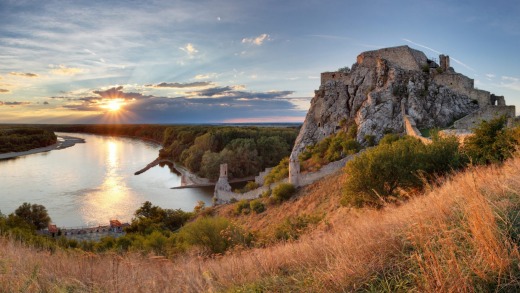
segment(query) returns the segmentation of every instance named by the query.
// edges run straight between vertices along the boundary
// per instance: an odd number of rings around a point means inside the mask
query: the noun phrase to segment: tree
[[[338,72],[346,73],[347,74],[351,72],[351,69],[347,66],[344,67],[340,68],[339,67]]]
[[[380,206],[381,200],[393,196],[399,196],[399,190],[419,190],[423,187],[424,179],[431,180],[437,175],[441,175],[462,167],[465,165],[458,150],[459,144],[455,137],[440,138],[436,136],[431,144],[426,145],[416,138],[408,136],[394,141],[386,138],[385,143],[367,150],[346,164],[344,171],[348,175],[345,183],[343,204],[358,206],[369,205]]]
[[[15,210],[15,215],[26,222],[32,225],[39,230],[47,227],[51,220],[48,214],[46,209],[43,205],[33,204],[27,203],[25,202]]]
[[[511,157],[518,143],[514,138],[511,130],[505,128],[507,118],[504,116],[488,121],[482,121],[481,124],[474,129],[474,135],[466,139],[464,145],[464,153],[476,164],[486,164],[503,162],[506,159]]]
[[[135,232],[143,234],[150,234],[154,231],[159,230],[165,230],[175,231],[181,227],[192,217],[192,213],[186,212],[179,209],[174,210],[172,209],[162,209],[161,207],[152,205],[152,203],[146,200],[142,205],[134,214],[136,216],[132,220],[131,225],[124,230],[127,232]]]

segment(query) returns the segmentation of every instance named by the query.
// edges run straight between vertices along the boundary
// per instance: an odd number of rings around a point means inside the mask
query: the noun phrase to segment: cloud
[[[29,73],[15,72],[11,72],[8,74],[15,76],[19,76],[23,77],[34,78],[39,77],[39,75],[34,73]]]
[[[43,104],[45,105],[49,105],[49,102],[48,101],[44,101]]]
[[[155,85],[151,85],[153,84],[146,85],[146,87],[165,88],[184,88],[203,87],[213,85],[213,83],[211,82],[200,82],[182,83],[178,83],[176,82],[170,83],[163,82]]]
[[[199,80],[204,79],[208,79],[217,77],[219,75],[216,73],[209,73],[205,74],[199,74],[194,77],[194,79]]]
[[[262,122],[270,116],[277,117],[297,117],[290,119],[303,120],[306,111],[296,105],[289,96],[294,91],[275,91],[259,92],[245,91],[243,86],[234,86],[216,87],[190,92],[186,96],[176,97],[167,97],[148,95],[144,95],[140,93],[125,92],[122,86],[118,86],[107,89],[92,91],[93,96],[85,97],[70,97],[68,101],[62,108],[70,110],[99,113],[74,122],[83,123],[99,123],[110,122],[109,118],[114,117],[114,113],[106,112],[101,108],[109,99],[118,98],[124,103],[119,113],[119,123],[196,123],[219,122],[231,119],[247,119],[254,120],[257,116]],[[302,99],[297,97],[296,101]],[[64,97],[55,97],[61,99]]]
[[[5,89],[0,89],[0,94],[5,94],[11,92],[9,90]]]
[[[86,71],[80,68],[68,67],[67,67],[63,65],[60,65],[56,66],[51,66],[55,68],[50,71],[53,74],[59,75],[72,76],[85,72]]]
[[[188,94],[192,95],[193,96],[206,96],[210,97],[222,94],[222,93],[229,92],[233,90],[233,87],[229,86],[225,86],[227,87],[215,87],[197,91],[188,92]]]
[[[519,78],[507,76],[503,76],[501,77],[502,79],[503,80],[515,82],[519,82],[520,80]]]
[[[497,76],[495,74],[489,73],[484,75],[489,79],[495,78]]]
[[[193,57],[198,51],[194,46],[193,44],[189,43],[187,43],[184,47],[180,47],[179,49],[185,52],[191,57]]]
[[[101,91],[100,90],[96,91],[93,91],[93,93],[98,95],[102,98],[107,99],[120,99],[124,100],[143,99],[151,97],[152,96],[147,96],[143,95],[140,93],[126,93],[122,91],[123,87],[124,86],[119,86],[117,87],[113,87],[109,89]],[[85,101],[90,101],[94,99],[99,99],[99,97],[88,97],[86,98],[81,98],[84,99],[89,99]]]
[[[508,76],[501,76],[501,81],[499,85],[498,86],[516,91],[520,91],[520,78]]]
[[[10,106],[14,106],[27,105],[31,103],[29,102],[16,102],[18,101],[10,102],[4,102],[0,101],[0,105]]]
[[[263,44],[264,42],[265,41],[272,40],[268,37],[271,37],[267,34],[262,34],[258,36],[250,38],[244,38],[242,39],[242,43],[247,44],[251,44],[259,46]]]

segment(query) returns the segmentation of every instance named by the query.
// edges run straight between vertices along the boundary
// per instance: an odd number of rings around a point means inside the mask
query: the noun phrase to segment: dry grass
[[[390,206],[380,210],[339,208],[338,203],[342,177],[331,177],[303,191],[297,199],[276,207],[270,207],[265,214],[242,216],[237,219],[253,228],[272,227],[273,223],[298,212],[310,213],[317,211],[327,213],[322,225],[297,241],[276,244],[269,247],[233,251],[223,256],[206,259],[193,255],[180,256],[172,261],[148,258],[137,255],[94,255],[77,252],[59,252],[52,254],[36,251],[5,239],[0,242],[0,291],[75,291],[145,292],[262,291],[287,291],[330,292],[364,290],[378,291],[457,292],[512,290],[520,288],[518,247],[511,239],[520,205],[520,159],[513,159],[500,168],[478,168],[459,174],[441,186],[400,206]],[[256,218],[257,224],[250,223]]]

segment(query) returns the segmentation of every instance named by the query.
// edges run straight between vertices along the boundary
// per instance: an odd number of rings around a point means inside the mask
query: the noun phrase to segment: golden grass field
[[[281,292],[404,291],[429,292],[517,291],[520,287],[520,256],[516,242],[520,234],[520,158],[513,158],[500,167],[476,167],[455,175],[436,187],[432,186],[426,192],[403,203],[388,205],[381,209],[353,209],[341,206],[339,202],[344,175],[331,176],[299,191],[296,198],[277,206],[268,206],[265,213],[234,216],[231,206],[218,208],[217,213],[228,217],[238,224],[256,233],[260,239],[268,239],[272,230],[286,218],[304,214],[322,216],[321,222],[304,231],[299,240],[286,242],[266,242],[253,249],[237,248],[221,256],[204,257],[195,251],[168,259],[137,254],[93,254],[77,251],[38,251],[9,239],[0,239],[0,292]]]

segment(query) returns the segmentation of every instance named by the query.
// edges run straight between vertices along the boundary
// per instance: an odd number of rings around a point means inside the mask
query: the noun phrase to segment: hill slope
[[[203,258],[197,255],[182,255],[171,261],[132,254],[122,255],[94,255],[78,252],[58,252],[51,254],[25,247],[13,240],[0,239],[0,291],[67,291],[81,292],[92,291],[149,292],[256,291],[349,291],[362,289],[380,291],[412,290],[419,291],[471,291],[516,290],[520,288],[518,264],[520,260],[517,245],[520,229],[518,218],[520,203],[520,158],[509,160],[503,167],[480,167],[458,174],[440,186],[399,206],[388,206],[380,210],[366,209],[348,209],[338,205],[343,174],[330,177],[300,191],[297,198],[276,207],[270,206],[263,214],[234,217],[237,222],[265,234],[285,218],[304,213],[325,213],[317,226],[302,235],[299,240],[268,245],[264,248],[237,249],[219,257]],[[230,213],[224,209],[218,212],[223,214]]]

